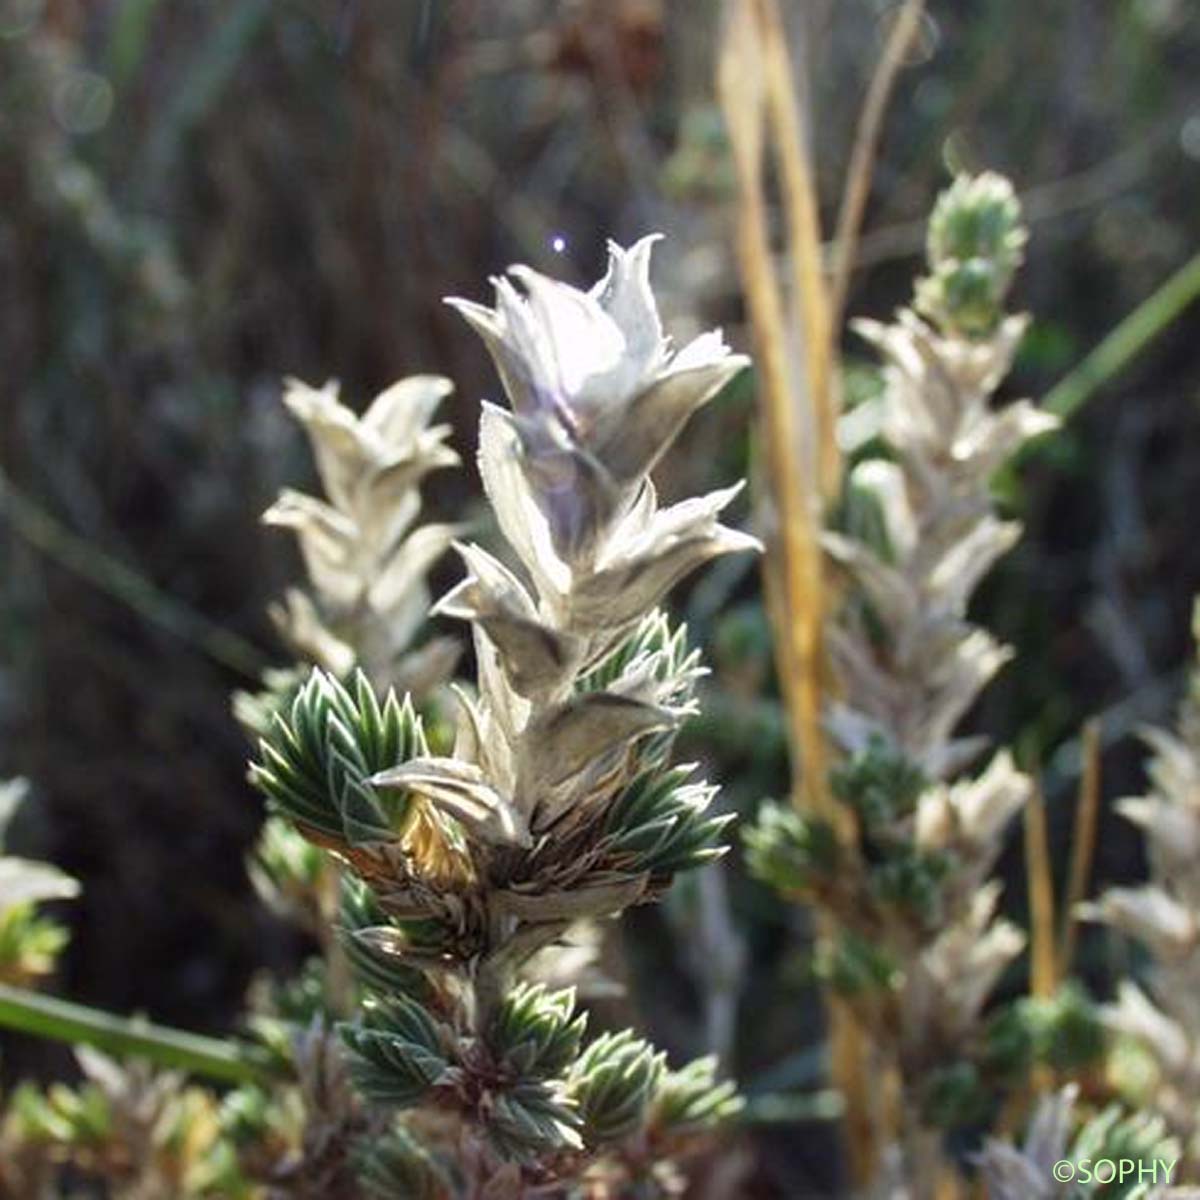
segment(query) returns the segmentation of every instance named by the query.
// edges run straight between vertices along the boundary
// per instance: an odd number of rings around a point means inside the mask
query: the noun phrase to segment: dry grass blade
[[[799,756],[797,800],[821,812],[830,811],[821,723],[822,660],[821,631],[825,607],[820,541],[820,500],[801,467],[813,438],[805,438],[800,397],[808,395],[812,410],[818,409],[811,387],[820,383],[822,357],[828,370],[828,331],[819,316],[793,337],[770,252],[768,212],[762,177],[766,159],[766,118],[772,112],[776,137],[800,132],[794,101],[781,98],[781,88],[791,89],[791,74],[777,12],[773,23],[763,19],[763,5],[747,0],[730,6],[720,60],[718,86],[728,125],[738,183],[738,253],[755,340],[761,381],[761,408],[769,487],[775,506],[775,553],[768,559],[768,571],[775,571],[774,594],[779,597],[776,644],[794,746]],[[815,211],[804,216],[805,204],[811,204],[810,184],[794,178],[790,187],[794,255],[806,236],[795,231],[815,222]],[[807,347],[803,391],[788,354],[797,343]],[[802,313],[823,312],[821,281],[818,275],[807,284],[821,300],[802,304]],[[780,152],[793,161],[784,174],[809,175],[795,149]],[[808,237],[813,252],[821,249],[815,223]],[[811,268],[796,266],[796,278],[811,276]],[[763,73],[764,61],[774,65]]]
[[[766,570],[773,575],[773,594],[778,597],[776,639],[780,676],[787,704],[794,750],[798,751],[797,799],[825,813],[831,809],[825,782],[825,753],[820,724],[820,623],[823,610],[821,565],[813,497],[798,466],[802,434],[797,423],[797,385],[788,356],[789,337],[785,307],[773,268],[769,241],[767,204],[762,179],[764,165],[766,97],[762,84],[763,38],[753,2],[733,4],[720,58],[718,86],[729,129],[738,183],[737,249],[754,332],[760,381],[760,402],[770,492],[774,502],[777,530]]]
[[[926,0],[907,0],[893,24],[869,86],[857,127],[839,214],[834,245],[834,259],[829,305],[832,327],[837,328],[843,315],[863,217],[869,194],[883,121],[897,75],[920,27]]]
[[[1078,920],[1075,914],[1087,893],[1096,843],[1101,792],[1101,740],[1099,723],[1093,719],[1084,727],[1082,742],[1082,756],[1083,764],[1074,823],[1066,902],[1063,906],[1060,959],[1061,970],[1065,973],[1069,970],[1074,957],[1078,934]]]
[[[775,134],[788,234],[788,260],[800,351],[803,355],[812,438],[815,444],[820,493],[826,502],[836,497],[840,484],[841,466],[836,434],[836,404],[832,364],[834,323],[823,274],[821,232],[806,132],[799,108],[792,61],[777,0],[758,0],[764,57],[767,111]]]
[[[819,535],[820,499],[836,491],[839,467],[829,386],[831,349],[824,282],[820,272],[820,236],[812,183],[792,82],[790,61],[775,5],[736,0],[729,5],[718,69],[718,91],[727,122],[737,178],[737,250],[756,343],[767,468],[777,527],[765,569],[781,683],[787,704],[791,741],[796,759],[794,802],[799,806],[834,815],[827,784],[826,752],[821,717],[825,670],[822,635],[826,603]],[[873,1177],[877,1156],[865,1068],[866,1047],[845,1006],[831,997],[830,1032],[833,1079],[844,1097],[851,1168],[860,1183]],[[788,213],[793,286],[802,326],[799,337],[790,339],[784,300],[772,265],[763,177],[767,112],[777,137]],[[820,488],[805,483],[800,420],[805,395],[814,414],[807,447],[819,446]],[[805,389],[800,389],[788,354],[794,343],[805,348]]]

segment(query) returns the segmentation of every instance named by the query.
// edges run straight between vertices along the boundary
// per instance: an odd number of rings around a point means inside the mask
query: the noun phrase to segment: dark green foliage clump
[[[838,869],[840,854],[836,833],[828,821],[797,813],[792,807],[769,800],[761,806],[755,821],[743,831],[748,866],[755,878],[784,895],[802,894],[830,878]]]
[[[922,771],[903,754],[879,738],[874,738],[867,747],[833,770],[830,775],[831,787],[836,798],[850,808],[861,821],[868,836],[887,839],[898,824],[915,813],[917,801],[929,782]]]

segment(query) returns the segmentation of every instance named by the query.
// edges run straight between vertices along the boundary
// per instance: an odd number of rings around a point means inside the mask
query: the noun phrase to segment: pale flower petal
[[[531,844],[527,825],[517,808],[491,785],[477,765],[450,758],[418,758],[372,777],[370,781],[375,787],[408,791],[422,797],[460,823],[470,836],[491,845],[527,846]]]

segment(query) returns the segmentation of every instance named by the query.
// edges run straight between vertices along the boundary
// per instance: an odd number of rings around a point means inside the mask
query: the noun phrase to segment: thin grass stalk
[[[819,551],[808,497],[794,458],[799,442],[784,304],[774,272],[769,243],[767,204],[763,188],[765,96],[760,87],[761,40],[752,0],[739,0],[733,8],[719,63],[718,86],[729,129],[738,184],[737,249],[755,340],[768,489],[776,507],[775,553],[766,557],[777,627],[775,641],[780,681],[788,711],[792,744],[797,760],[793,774],[797,805],[830,810],[824,779],[817,779],[824,757],[819,725],[819,702],[813,705],[811,660],[812,632],[805,624],[820,593]]]
[[[843,466],[837,438],[837,387],[833,364],[837,319],[833,314],[823,268],[820,218],[808,137],[786,33],[777,0],[758,0],[762,52],[765,59],[766,104],[782,186],[794,330],[793,345],[802,349],[804,387],[792,392],[799,419],[807,415],[805,446],[816,467],[816,487],[809,487],[804,506],[787,521],[799,528],[797,572],[805,589],[788,604],[789,625],[798,640],[796,693],[803,736],[804,788],[808,805],[844,826],[844,814],[833,802],[828,789],[829,759],[822,714],[832,682],[823,645],[824,627],[832,598],[820,544],[822,506],[835,500],[840,492]],[[878,1164],[877,1132],[888,1123],[869,1083],[869,1046],[840,997],[827,996],[829,1009],[832,1077],[845,1099],[845,1126],[852,1178],[861,1186],[874,1177]],[[783,465],[783,477],[795,479],[800,473]]]
[[[1060,969],[1064,975],[1070,971],[1078,941],[1078,909],[1087,896],[1096,843],[1101,792],[1101,734],[1099,722],[1093,719],[1085,725],[1082,738],[1082,769],[1074,822],[1066,901],[1062,910],[1061,946],[1059,956]]]
[[[834,259],[831,282],[829,308],[832,329],[838,328],[844,314],[851,276],[853,272],[863,217],[869,196],[883,122],[898,73],[920,28],[926,0],[907,0],[892,26],[869,85],[857,126],[837,223],[833,252]]]
[[[1024,840],[1030,920],[1030,993],[1033,998],[1047,1000],[1054,995],[1059,983],[1059,967],[1053,884],[1044,795],[1036,777],[1024,811]],[[1034,1094],[1049,1092],[1054,1084],[1048,1067],[1038,1065],[1031,1074],[1030,1083]]]
[[[1065,419],[1077,411],[1101,387],[1112,379],[1152,341],[1180,316],[1200,295],[1200,253],[1197,254],[1172,275],[1149,297],[1123,319],[1083,360],[1046,395],[1043,406],[1045,410]]]
[[[761,181],[763,150],[763,121],[762,94],[750,72],[757,35],[748,2],[734,3],[718,63],[718,90],[728,129],[737,185],[736,248],[757,354],[755,369],[761,416],[765,429],[766,487],[772,492],[779,480],[779,458],[787,452],[780,438],[792,423],[789,399],[791,392],[790,371],[784,344],[786,338],[782,303],[774,277],[768,238],[768,219]],[[768,579],[768,609],[779,624],[775,641],[781,687],[791,714],[792,661],[795,645],[782,626],[789,598],[787,586],[787,544],[780,553],[764,557],[764,573]],[[788,501],[801,504],[799,479],[775,499],[781,510],[777,518],[782,527]]]

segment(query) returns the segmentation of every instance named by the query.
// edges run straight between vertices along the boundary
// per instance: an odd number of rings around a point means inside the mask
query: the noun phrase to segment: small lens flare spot
[[[567,242],[565,238],[561,235],[556,235],[551,240],[550,244],[551,248],[555,253],[560,254],[566,250]]]

